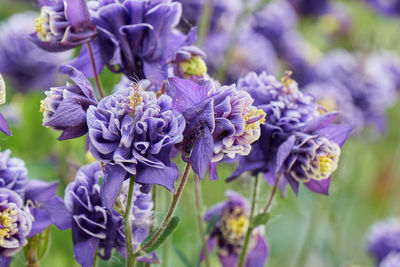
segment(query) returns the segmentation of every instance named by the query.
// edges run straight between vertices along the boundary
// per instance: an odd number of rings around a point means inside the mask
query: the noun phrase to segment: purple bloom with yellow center
[[[394,253],[400,253],[400,222],[399,218],[393,218],[388,218],[384,220],[378,222],[373,225],[370,229],[367,235],[367,248],[369,252],[375,259],[378,265],[386,258],[389,254]]]
[[[30,34],[30,39],[39,47],[50,52],[59,52],[74,48],[84,43],[91,41],[97,34],[95,26],[91,20],[88,8],[85,0],[53,0],[51,1],[41,1],[41,11],[40,16],[36,20],[36,32]]]
[[[101,1],[97,3],[92,3],[90,11],[94,22],[98,31],[98,36],[93,43],[93,49],[96,59],[96,65],[100,71],[104,65],[114,72],[122,72],[128,77],[138,77],[140,80],[145,78],[157,81],[159,87],[168,76],[168,72],[169,64],[179,50],[183,47],[191,46],[195,39],[195,30],[191,31],[187,36],[176,29],[181,17],[182,8],[180,3],[167,0],[129,0],[119,1],[115,0],[113,1]],[[84,48],[77,60],[74,64],[88,76],[93,75],[90,69],[88,49]]]
[[[216,246],[219,259],[223,267],[236,266],[243,244],[246,233],[249,226],[249,206],[246,200],[240,195],[233,191],[226,191],[227,200],[219,203],[212,207],[205,213],[204,218],[205,222],[209,222],[215,218],[218,220],[211,231],[207,246],[209,251],[212,251]],[[253,230],[244,266],[249,267],[263,267],[268,259],[269,249],[262,227],[258,227]]]
[[[172,109],[172,99],[166,95],[162,95],[157,99],[155,92],[141,91],[139,84],[127,88],[118,90],[113,94],[102,99],[97,107],[91,106],[88,111],[87,117],[90,141],[90,151],[96,159],[105,163],[105,167],[104,188],[104,197],[113,199],[110,204],[115,201],[124,179],[134,175],[137,183],[146,185],[143,190],[148,189],[153,184],[162,185],[172,192],[174,188],[174,183],[178,175],[178,167],[169,159],[172,147],[183,140],[182,132],[185,126],[185,118]]]
[[[267,183],[274,185],[279,178],[278,186],[283,193],[288,182],[297,195],[299,182],[303,183],[315,193],[328,194],[331,173],[336,170],[340,153],[340,149],[350,132],[352,127],[345,125],[330,125],[338,113],[332,112],[321,115],[318,110],[319,106],[314,101],[312,97],[300,91],[296,82],[290,78],[289,74],[282,78],[281,82],[265,73],[258,75],[251,73],[238,81],[238,89],[246,91],[254,98],[256,107],[262,110],[267,114],[265,124],[261,126],[261,138],[253,144],[253,148],[248,156],[240,157],[238,167],[228,180],[229,181],[234,179],[244,172],[250,171],[255,175],[262,172]],[[280,179],[283,175],[284,179]]]
[[[63,132],[58,138],[60,140],[64,140],[79,137],[87,133],[88,129],[86,121],[86,113],[89,107],[98,105],[95,97],[93,89],[90,83],[82,73],[70,66],[63,66],[62,70],[68,73],[71,80],[75,82],[75,84],[66,83],[68,85],[61,87],[53,87],[48,91],[45,92],[46,98],[41,101],[41,107],[40,109],[43,114],[43,125],[54,129]]]
[[[200,178],[204,177],[206,172],[210,167],[210,178],[215,179],[217,175],[216,172],[216,164],[226,156],[233,159],[236,155],[246,155],[250,153],[252,143],[259,139],[260,133],[260,126],[265,120],[265,113],[261,110],[253,106],[253,100],[247,92],[241,91],[236,89],[235,85],[220,87],[212,81],[206,81],[201,85],[188,80],[177,78],[168,79],[167,92],[173,99],[173,107],[185,117],[187,124],[183,135],[184,139],[179,147],[183,154],[184,160],[191,162],[194,171]]]
[[[69,59],[71,55],[70,51],[61,53],[50,53],[39,48],[26,37],[34,30],[33,22],[38,13],[33,12],[24,12],[26,13],[15,14],[6,21],[0,24],[0,72],[13,89],[23,93],[33,89],[40,89],[47,88],[55,84],[58,67]]]

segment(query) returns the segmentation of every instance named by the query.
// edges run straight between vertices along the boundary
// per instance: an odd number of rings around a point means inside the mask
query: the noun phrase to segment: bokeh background
[[[368,127],[347,142],[342,151],[339,169],[334,173],[329,197],[318,195],[302,188],[297,198],[289,189],[287,198],[277,197],[272,210],[273,217],[265,228],[270,246],[269,267],[300,267],[375,266],[365,248],[365,237],[368,229],[374,221],[390,216],[399,216],[400,210],[400,105],[399,102],[385,111],[388,122],[386,134],[378,134]],[[65,186],[73,179],[78,166],[87,163],[84,137],[72,140],[60,142],[56,140],[58,133],[41,125],[42,115],[39,110],[40,102],[48,88],[39,86],[25,91],[5,77],[7,88],[7,103],[0,107],[1,112],[9,121],[14,136],[8,137],[0,132],[0,149],[11,149],[14,156],[25,159],[30,178],[51,181],[56,180],[60,181],[58,194],[63,195]],[[395,58],[400,55],[400,17],[381,14],[361,0],[330,2],[346,7],[343,12],[352,23],[347,32],[337,34],[337,26],[325,16],[299,16],[296,30],[312,49],[308,51],[310,58],[317,58],[336,48],[365,52],[385,50],[391,50]],[[189,180],[176,213],[182,217],[179,227],[163,248],[158,251],[163,266],[196,266],[200,247],[200,240],[196,227],[193,178]],[[251,188],[250,178],[244,176],[233,183],[227,184],[224,180],[234,169],[234,165],[222,164],[219,168],[220,180],[211,182],[207,180],[202,181],[202,191],[204,202],[204,210],[225,198],[224,193],[227,188],[233,189],[250,198]],[[60,231],[52,226],[51,245],[46,257],[41,262],[41,266],[52,266],[63,267],[78,266],[72,256],[72,240],[70,231]],[[0,20],[5,21],[14,14],[37,9],[33,1],[0,0]],[[160,221],[163,217],[172,195],[164,188],[159,188],[156,209],[156,220]],[[104,70],[101,76],[103,85],[109,93],[121,77]],[[272,188],[264,184],[257,204],[260,208],[264,206]],[[100,266],[121,266],[125,261],[116,255],[108,262],[100,262]],[[288,65],[280,58],[274,74],[281,76]],[[12,266],[24,266],[24,258],[21,252],[15,257]],[[63,85],[67,79],[60,75],[55,78],[54,85]],[[0,61],[11,60],[12,54],[5,55],[0,53]],[[213,253],[212,266],[220,266],[217,257]],[[0,46],[5,44],[0,32]],[[238,13],[246,12],[242,5]],[[182,166],[180,159],[175,161]],[[226,5],[234,5],[228,1]]]

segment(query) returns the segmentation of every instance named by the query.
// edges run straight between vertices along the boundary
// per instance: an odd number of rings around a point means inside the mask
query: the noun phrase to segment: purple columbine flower
[[[50,90],[45,92],[46,98],[41,101],[41,106],[40,110],[43,114],[43,125],[54,129],[63,132],[58,138],[58,140],[64,140],[79,137],[87,133],[88,129],[86,121],[86,113],[89,107],[98,105],[95,97],[94,92],[90,83],[82,73],[71,66],[63,66],[61,70],[69,74],[71,80],[75,82],[75,85],[69,83],[65,86],[61,87],[52,87]]]
[[[0,24],[0,72],[11,84],[14,89],[23,92],[33,89],[46,88],[55,84],[57,70],[59,66],[70,58],[71,54],[70,52],[59,53],[55,54],[44,51],[34,45],[31,41],[26,38],[30,32],[34,31],[32,23],[37,15],[35,12],[27,12],[14,15],[4,22]]]
[[[391,252],[393,253],[389,253],[382,261],[379,265],[378,267],[395,267],[400,266],[400,252]]]
[[[84,43],[91,41],[97,34],[95,26],[91,20],[88,8],[85,0],[54,0],[52,1],[40,1],[41,12],[39,17],[36,20],[36,31],[30,35],[30,39],[39,47],[50,52],[59,52],[74,48]]]
[[[96,3],[91,6],[91,14],[98,31],[98,37],[93,44],[93,49],[95,53],[97,65],[100,71],[104,64],[113,72],[123,72],[128,78],[138,77],[140,80],[145,78],[156,81],[160,85],[168,76],[168,65],[178,51],[181,47],[191,45],[195,40],[195,31],[191,31],[187,36],[177,30],[176,27],[181,17],[181,4],[177,2],[172,2],[169,0],[130,0],[120,1],[114,0],[112,1],[103,1]],[[85,74],[90,75],[91,71],[87,65],[89,61],[88,51],[85,47],[75,63]]]
[[[6,101],[6,88],[4,80],[1,74],[0,75],[0,105],[4,104]],[[3,115],[0,112],[0,131],[1,131],[5,134],[11,136],[11,132],[9,128],[8,124]]]
[[[250,171],[255,175],[262,172],[267,183],[273,185],[279,177],[284,176],[285,179],[280,179],[279,187],[283,193],[288,182],[297,195],[298,189],[298,182],[303,182],[311,190],[317,193],[328,194],[331,173],[336,169],[340,149],[350,132],[352,127],[345,125],[330,125],[337,114],[333,112],[321,115],[318,111],[319,107],[311,96],[304,94],[298,89],[298,85],[287,73],[280,83],[276,78],[265,73],[258,75],[251,73],[238,81],[238,89],[246,91],[254,98],[256,107],[263,110],[267,114],[265,124],[261,126],[261,138],[253,144],[253,148],[249,155],[240,158],[238,167],[228,180],[229,181],[234,179],[244,172]]]
[[[400,1],[396,0],[389,1],[381,0],[365,0],[369,5],[372,8],[376,11],[384,15],[391,16],[399,16],[400,14]]]
[[[367,248],[369,252],[376,260],[378,265],[387,257],[390,253],[400,253],[400,219],[392,217],[394,218],[388,218],[382,221],[375,223],[370,229],[367,235]]]
[[[23,246],[27,244],[27,239],[32,227],[32,217],[24,207],[22,198],[15,192],[6,188],[0,188],[0,225],[1,223],[0,232],[0,258],[4,261],[8,258],[16,254]]]
[[[10,157],[12,151],[8,150],[4,150],[6,151],[0,152],[0,188],[6,188],[11,190],[15,192],[20,195],[23,200],[25,196],[25,191],[28,180],[28,171],[25,166],[25,162],[18,158],[14,157]]]
[[[142,91],[138,86],[134,85],[127,88],[119,90],[113,94],[102,99],[97,107],[91,106],[88,111],[88,120],[90,143],[90,151],[96,159],[106,163],[104,182],[104,197],[111,199],[111,205],[115,200],[124,179],[134,174],[136,182],[147,185],[146,190],[153,184],[159,184],[171,191],[174,190],[174,183],[178,176],[178,168],[170,159],[170,155],[173,145],[181,142],[183,138],[182,133],[185,126],[185,121],[183,117],[172,109],[172,99],[166,95],[162,95],[157,99],[155,92]]]
[[[203,86],[191,81],[178,78],[169,78],[167,92],[173,99],[173,105],[176,110],[183,114],[187,123],[184,133],[184,139],[178,147],[182,150],[184,159],[191,162],[194,171],[202,179],[205,175],[206,171],[210,168],[210,178],[216,178],[216,163],[222,160],[225,155],[230,158],[234,158],[237,155],[246,155],[250,153],[252,143],[259,139],[260,133],[260,126],[265,120],[265,113],[260,109],[253,107],[253,100],[248,93],[236,89],[235,85],[219,87],[212,82],[206,82]]]
[[[219,258],[222,265],[224,267],[236,266],[242,247],[245,235],[249,226],[249,206],[246,200],[240,195],[233,191],[227,191],[226,195],[229,199],[219,203],[214,206],[207,211],[204,216],[204,221],[209,222],[215,218],[218,218],[216,223],[211,231],[207,246],[209,251],[212,251],[216,246]],[[257,227],[253,232],[249,245],[245,263],[245,267],[260,267],[265,266],[269,253],[269,248],[262,227]]]

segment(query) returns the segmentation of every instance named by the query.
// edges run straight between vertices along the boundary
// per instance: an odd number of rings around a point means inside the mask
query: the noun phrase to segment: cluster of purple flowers
[[[57,187],[58,182],[49,183],[39,180],[28,180],[28,173],[23,160],[11,156],[11,150],[0,151],[0,263],[5,267],[9,266],[12,256],[16,254],[21,248],[27,244],[29,238],[36,235],[52,224],[49,212],[46,208],[46,205],[53,200]]]
[[[392,267],[400,265],[400,222],[399,218],[392,217],[394,218],[388,218],[382,221],[375,223],[371,228],[367,236],[367,248],[369,252],[375,259],[378,267]]]

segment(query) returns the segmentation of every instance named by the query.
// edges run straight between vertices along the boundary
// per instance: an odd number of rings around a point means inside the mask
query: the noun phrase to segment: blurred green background
[[[289,189],[287,198],[277,197],[272,210],[274,217],[265,228],[270,246],[270,257],[268,263],[269,267],[338,266],[373,266],[373,262],[365,250],[365,234],[373,221],[394,215],[400,215],[400,105],[398,104],[387,113],[389,124],[387,135],[379,139],[368,133],[352,139],[344,145],[340,162],[339,169],[334,173],[329,197],[317,195],[301,187],[298,198]],[[31,179],[60,180],[59,193],[62,197],[66,184],[74,178],[76,167],[85,163],[85,138],[59,142],[55,139],[59,134],[41,125],[42,115],[39,111],[40,100],[45,96],[41,91],[31,92],[24,95],[17,93],[9,86],[7,98],[8,106],[13,106],[17,120],[11,122],[12,138],[0,133],[0,146],[2,150],[10,148],[13,155],[25,160]],[[338,47],[361,50],[390,49],[400,53],[400,20],[382,17],[372,12],[360,1],[347,1],[351,8],[355,27],[349,39],[328,42],[319,26],[311,20],[302,20],[300,29],[307,39],[323,51]],[[163,266],[186,266],[178,254],[183,253],[192,266],[196,266],[200,245],[200,239],[196,227],[193,178],[187,184],[177,210],[182,219],[177,230],[162,249],[157,250]],[[201,183],[204,202],[204,210],[225,198],[224,193],[227,188],[238,191],[246,197],[250,197],[251,189],[251,180],[244,177],[230,184],[225,183],[224,179],[232,172],[235,166],[221,165],[219,169],[221,180],[212,182],[205,180]],[[51,230],[51,246],[47,255],[41,262],[41,266],[71,267],[79,266],[72,257],[72,239],[70,231],[60,231],[54,227]],[[4,20],[11,15],[34,7],[26,1],[10,1],[0,0],[0,20]],[[171,198],[171,194],[163,188],[158,188],[158,198],[156,218],[159,222],[163,217]],[[104,85],[109,91],[120,78],[106,71],[100,76]],[[264,182],[256,205],[260,208],[264,207],[271,190]],[[122,266],[124,260],[116,255],[108,262],[100,262],[100,266]],[[24,266],[25,260],[20,252],[14,259],[12,266]],[[215,252],[212,256],[212,266],[220,266]]]

